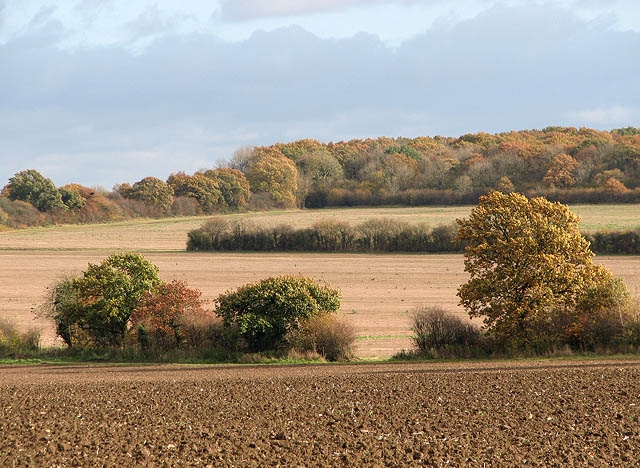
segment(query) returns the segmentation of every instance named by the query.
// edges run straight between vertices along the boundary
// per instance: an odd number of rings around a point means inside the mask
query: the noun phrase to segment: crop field
[[[158,265],[163,279],[185,279],[190,285],[203,291],[204,298],[211,300],[224,291],[268,276],[282,274],[299,274],[325,280],[341,289],[343,298],[340,315],[354,325],[358,335],[357,354],[363,357],[384,357],[411,346],[410,316],[416,305],[439,305],[465,316],[464,311],[457,306],[456,289],[466,280],[462,255],[427,255],[279,253],[210,253],[156,252],[145,254],[146,258]],[[52,326],[43,320],[34,320],[33,310],[42,302],[46,287],[63,274],[79,273],[86,268],[88,262],[97,263],[107,256],[106,252],[84,251],[22,251],[0,250],[0,317],[8,317],[25,329],[34,326],[43,329],[44,344],[52,344],[54,337]],[[640,285],[640,257],[621,256],[617,257],[598,257],[596,261],[605,263],[615,274],[623,278],[634,294]]]
[[[356,254],[286,253],[188,253],[184,251],[186,235],[189,230],[199,226],[205,218],[179,218],[173,219],[136,221],[101,225],[67,226],[0,232],[0,317],[8,318],[24,329],[34,327],[42,330],[44,345],[54,344],[54,331],[50,323],[36,317],[38,307],[42,302],[48,285],[64,275],[77,274],[86,269],[88,262],[97,263],[117,249],[141,251],[148,259],[159,266],[164,280],[180,279],[201,290],[205,299],[212,300],[222,292],[272,275],[299,274],[325,280],[342,290],[343,300],[340,315],[354,326],[358,335],[357,352],[360,357],[386,357],[411,346],[410,316],[417,305],[440,305],[463,316],[464,312],[457,305],[456,290],[466,279],[461,255]],[[255,213],[229,216],[248,218],[265,225],[292,222],[299,226],[330,217],[355,222],[375,216],[391,216],[413,222],[424,221],[435,225],[467,214],[469,207],[442,208],[423,207],[417,208],[342,209]],[[616,217],[619,224],[629,227],[640,222],[640,217],[633,214],[634,206],[615,205],[574,207],[590,225],[600,228]],[[640,286],[640,258],[628,256],[596,258],[625,280],[632,293],[638,294]]]
[[[0,367],[0,466],[70,467],[75,466],[187,467],[352,466],[563,467],[567,466],[634,467],[640,450],[640,362],[528,362],[520,363],[444,364],[254,367],[106,367],[94,366]]]
[[[0,232],[0,249],[43,249],[82,250],[86,249],[112,251],[116,249],[147,251],[184,250],[188,232],[199,227],[209,217],[187,217],[129,221],[105,224],[59,226]],[[349,222],[355,224],[373,217],[387,217],[413,223],[424,222],[434,227],[440,224],[454,222],[456,218],[466,217],[471,210],[470,206],[456,207],[404,207],[382,208],[348,208],[255,212],[226,215],[230,220],[247,220],[263,226],[286,224],[296,227],[309,226],[319,220],[329,219]],[[575,205],[570,208],[582,217],[581,230],[590,231],[605,229],[617,230],[640,227],[640,205]]]

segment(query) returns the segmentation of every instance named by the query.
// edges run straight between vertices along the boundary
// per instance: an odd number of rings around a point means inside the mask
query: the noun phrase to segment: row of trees
[[[458,228],[456,224],[442,225],[432,228],[426,223],[413,224],[388,218],[371,218],[357,225],[333,220],[321,220],[306,228],[297,228],[284,224],[272,227],[262,227],[247,221],[231,221],[225,218],[215,218],[205,222],[202,226],[188,233],[187,251],[310,251],[333,252],[410,252],[439,253],[462,252],[466,244],[458,238]],[[640,229],[633,230],[603,231],[583,234],[593,251],[599,254],[621,254],[640,255]]]
[[[404,203],[416,198],[437,198],[437,192],[451,192],[440,196],[454,203],[475,203],[479,197],[493,189],[509,192],[516,191],[532,195],[551,194],[561,198],[568,192],[580,192],[581,196],[602,201],[640,201],[640,158],[640,129],[632,127],[605,132],[584,128],[548,127],[544,129],[495,134],[479,133],[457,137],[380,138],[323,144],[313,139],[242,150],[235,154],[230,165],[247,173],[250,167],[265,158],[273,162],[289,160],[295,163],[297,171],[297,187],[289,186],[289,200],[294,194],[299,205],[310,207],[352,205],[393,202]],[[269,190],[267,185],[260,190]]]
[[[182,172],[170,175],[166,182],[154,177],[147,177],[133,184],[124,183],[116,186],[112,192],[72,184],[57,188],[52,182],[33,169],[14,174],[0,196],[0,223],[12,225],[35,225],[47,222],[74,222],[101,221],[128,216],[160,216],[217,212],[250,208],[267,209],[274,207],[308,207],[399,204],[471,204],[492,190],[526,193],[529,199],[541,194],[550,199],[567,202],[640,202],[640,129],[632,127],[605,132],[584,128],[548,127],[544,129],[495,134],[479,133],[457,137],[378,138],[325,144],[311,139],[237,150],[226,167],[200,171],[190,176]]]
[[[455,239],[457,229],[455,225],[442,225],[432,229],[426,224],[412,224],[387,218],[372,218],[354,226],[348,223],[331,220],[318,221],[308,228],[294,228],[288,225],[281,225],[273,227],[261,227],[248,222],[231,222],[223,218],[215,218],[204,223],[203,226],[188,233],[187,250],[194,251],[227,250],[254,251],[310,251],[343,252],[383,251],[390,252],[460,252],[463,247]]]
[[[200,291],[189,288],[184,282],[174,281],[168,283],[160,280],[158,268],[139,254],[131,253],[118,253],[110,256],[99,264],[90,264],[81,276],[59,280],[50,290],[42,313],[54,321],[57,334],[70,349],[134,347],[142,351],[158,352],[181,349],[201,350],[205,348],[222,350],[226,355],[238,351],[259,352],[279,349],[287,345],[287,341],[317,344],[318,330],[325,341],[327,334],[343,333],[344,327],[330,317],[339,310],[341,293],[337,290],[308,278],[293,276],[272,277],[222,294],[215,300],[213,310],[207,308]],[[354,337],[349,337],[339,350],[322,347],[334,357],[346,357]],[[313,318],[321,321],[309,322]]]

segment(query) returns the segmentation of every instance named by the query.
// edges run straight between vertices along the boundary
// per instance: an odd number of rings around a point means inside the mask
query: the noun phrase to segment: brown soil
[[[640,397],[638,390],[640,367],[637,361],[624,363],[495,363],[444,365],[440,364],[215,368],[171,367],[0,367],[0,466],[70,467],[79,466],[179,467],[184,466],[241,467],[276,466],[357,466],[564,467],[569,466],[634,467],[640,448]]]

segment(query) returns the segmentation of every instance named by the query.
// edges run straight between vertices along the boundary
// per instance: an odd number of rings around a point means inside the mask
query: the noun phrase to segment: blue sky
[[[195,171],[230,157],[235,148],[310,137],[325,141],[383,136],[454,135],[479,131],[495,132],[558,125],[587,126],[606,129],[640,124],[640,7],[635,0],[528,1],[522,0],[258,0],[180,1],[68,0],[62,1],[0,0],[0,178],[5,180],[20,169],[35,168],[61,185],[70,182],[107,186],[152,175],[162,178],[177,170]]]

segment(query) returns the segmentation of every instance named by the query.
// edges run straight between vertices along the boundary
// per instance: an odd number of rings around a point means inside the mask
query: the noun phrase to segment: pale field
[[[176,218],[159,220],[145,220],[98,225],[62,226],[0,232],[0,317],[8,318],[24,329],[34,327],[42,329],[44,344],[54,344],[54,331],[50,323],[35,317],[34,312],[42,302],[47,286],[63,275],[78,274],[86,269],[88,262],[97,263],[116,250],[140,251],[160,268],[162,279],[185,279],[190,286],[202,290],[204,299],[211,300],[222,292],[272,275],[299,274],[324,280],[341,289],[343,298],[340,315],[354,326],[358,335],[358,352],[361,357],[382,357],[410,347],[410,317],[417,305],[439,305],[465,318],[464,311],[457,305],[456,290],[466,279],[461,255],[273,253],[189,253],[184,251],[187,232],[200,226],[205,218]],[[407,208],[363,208],[268,212],[228,215],[230,219],[250,219],[262,225],[292,224],[299,227],[307,226],[320,219],[338,219],[356,223],[372,217],[386,216],[411,222],[425,222],[433,226],[469,215],[470,207],[413,207]],[[572,206],[583,218],[583,230],[636,227],[640,225],[638,205]],[[624,281],[635,295],[640,292],[640,257],[597,257]]]
[[[273,275],[286,274],[299,274],[325,280],[341,290],[343,299],[340,315],[355,327],[358,335],[358,356],[363,357],[386,357],[411,346],[410,333],[410,316],[417,305],[439,305],[464,317],[464,311],[457,306],[456,288],[468,278],[463,270],[463,259],[461,255],[324,254],[155,252],[145,254],[146,258],[159,266],[163,280],[180,279],[201,290],[205,299],[210,300],[226,290]],[[54,334],[52,326],[44,320],[35,320],[32,310],[40,304],[47,286],[64,274],[77,274],[86,268],[88,262],[99,263],[108,253],[97,251],[16,251],[0,250],[0,317],[9,318],[23,328],[37,327],[42,330],[45,345],[53,343]],[[624,280],[633,292],[637,293],[640,285],[640,257],[597,257],[597,261],[603,263]]]
[[[144,252],[184,250],[188,232],[201,226],[206,217],[190,217],[153,220],[139,220],[106,224],[59,226],[0,232],[0,249],[52,249],[97,250],[112,251],[118,249]],[[329,219],[347,221],[356,224],[372,217],[388,217],[413,223],[424,222],[434,227],[440,224],[453,222],[457,218],[466,217],[471,210],[470,206],[457,207],[405,207],[383,208],[350,208],[256,212],[226,215],[230,219],[249,220],[263,226],[287,224],[299,227],[309,226],[319,220]],[[590,231],[605,229],[622,229],[640,227],[640,205],[575,205],[570,208],[582,217],[581,230]]]

